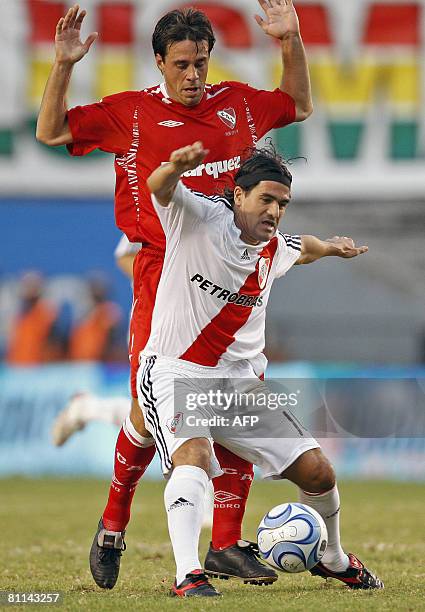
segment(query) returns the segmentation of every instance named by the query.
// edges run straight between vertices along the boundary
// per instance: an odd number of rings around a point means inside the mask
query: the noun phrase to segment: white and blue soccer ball
[[[328,538],[326,526],[321,516],[312,507],[299,503],[285,503],[272,508],[263,518],[258,528],[257,535],[258,546],[261,556],[268,564],[277,569],[292,573],[300,572],[311,569],[319,562],[326,550]]]

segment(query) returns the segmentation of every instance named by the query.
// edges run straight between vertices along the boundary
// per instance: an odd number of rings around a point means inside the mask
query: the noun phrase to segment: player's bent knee
[[[139,406],[137,398],[132,398],[132,401],[130,413],[130,419],[132,424],[138,433],[142,436],[147,438],[151,437],[150,432],[146,429],[143,415],[142,411]]]
[[[196,438],[185,442],[182,446],[177,449],[172,456],[173,466],[176,467],[180,465],[191,465],[199,467],[209,474],[210,469],[211,457],[211,446],[208,440],[204,438]]]
[[[303,487],[306,491],[314,493],[323,493],[333,488],[336,483],[335,473],[333,468],[327,458],[322,455],[317,461],[311,472],[308,482],[308,487]]]
[[[280,477],[288,479],[305,491],[313,493],[323,493],[333,488],[335,484],[335,473],[328,459],[325,457],[320,449],[312,449],[302,454]]]

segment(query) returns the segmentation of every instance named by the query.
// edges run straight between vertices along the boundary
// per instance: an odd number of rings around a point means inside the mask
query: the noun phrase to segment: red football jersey
[[[273,128],[283,127],[295,120],[295,103],[289,95],[278,89],[271,91],[258,90],[237,82],[222,82],[215,85],[206,85],[203,98],[197,106],[188,107],[170,99],[166,91],[165,84],[138,92],[125,92],[109,96],[98,103],[73,108],[68,111],[68,120],[74,142],[67,147],[72,155],[85,155],[96,148],[115,154],[116,187],[115,192],[115,215],[117,224],[131,242],[141,242],[165,250],[164,233],[153,207],[145,181],[153,170],[168,160],[172,151],[200,139],[209,151],[204,163],[184,175],[183,180],[188,187],[208,194],[216,193],[232,183],[232,179],[240,165],[241,155],[246,148],[255,145],[260,138]]]

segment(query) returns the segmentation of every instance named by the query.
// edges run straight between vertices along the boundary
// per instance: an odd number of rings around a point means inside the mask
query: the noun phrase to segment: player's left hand
[[[198,141],[192,144],[176,150],[171,153],[169,161],[173,163],[177,172],[182,173],[196,168],[205,158],[209,151],[204,148],[202,142]]]
[[[265,33],[275,38],[282,40],[288,36],[300,34],[298,17],[292,0],[258,0],[265,14],[265,19],[258,15],[255,15],[255,19]]]
[[[357,248],[352,238],[348,237],[343,237],[335,236],[332,238],[325,240],[334,247],[334,255],[339,257],[346,258],[352,258],[364,253],[368,252],[368,247],[364,245]]]

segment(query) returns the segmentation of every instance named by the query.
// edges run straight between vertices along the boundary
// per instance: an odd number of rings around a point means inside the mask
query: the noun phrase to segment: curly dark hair
[[[267,142],[266,146],[262,148],[250,147],[243,152],[241,165],[235,176],[235,185],[238,185],[238,179],[246,177],[254,173],[256,174],[262,172],[272,174],[278,174],[285,178],[290,184],[292,181],[292,175],[287,167],[287,161],[279,154],[274,146],[271,142]],[[234,188],[225,187],[223,194],[233,208],[234,200]],[[247,194],[261,181],[260,180],[245,188],[240,186]]]
[[[186,40],[190,40],[196,43],[204,41],[208,41],[208,51],[210,54],[215,43],[215,38],[210,21],[203,12],[194,8],[185,8],[171,11],[164,15],[158,22],[155,27],[152,37],[152,43],[154,54],[159,54],[164,60],[170,46],[174,43]]]

